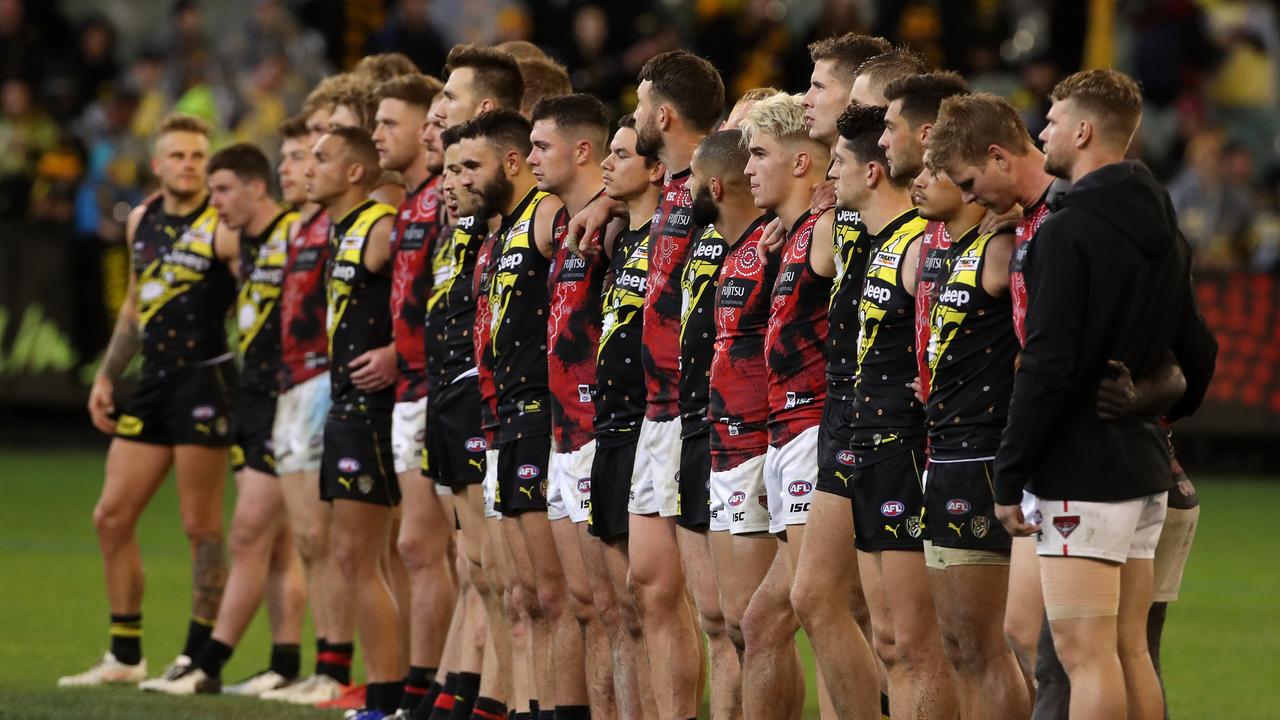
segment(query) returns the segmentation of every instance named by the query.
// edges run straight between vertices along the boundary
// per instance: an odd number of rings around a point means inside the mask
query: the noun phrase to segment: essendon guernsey
[[[952,241],[943,222],[929,222],[920,242],[918,273],[915,301],[916,307],[915,321],[918,376],[920,380],[922,394],[927,400],[931,385],[931,373],[926,351],[930,336],[930,316],[932,305],[936,302],[941,281],[945,276],[945,264]]]
[[[473,295],[476,299],[475,306],[473,336],[473,348],[481,397],[481,424],[489,447],[496,448],[498,423],[497,392],[493,373],[492,356],[489,347],[492,331],[492,315],[489,298],[489,293],[492,283],[495,254],[500,232],[495,232],[488,235],[480,245],[475,264]]]
[[[547,323],[549,386],[551,394],[552,426],[556,452],[565,453],[577,450],[592,440],[595,409],[594,399],[597,381],[597,356],[601,332],[601,298],[604,279],[609,267],[609,259],[602,253],[581,256],[562,241],[566,234],[569,216],[563,207],[558,213],[554,225],[554,251],[549,272],[550,292],[550,307]]]
[[[679,349],[680,319],[682,304],[679,269],[683,267],[694,230],[692,218],[692,198],[687,188],[690,170],[671,175],[664,187],[661,201],[655,213],[651,228],[650,249],[650,266],[644,310],[642,357],[646,374],[647,402],[646,418],[657,421],[669,420],[678,417]]]
[[[288,247],[284,284],[280,300],[281,351],[282,371],[280,381],[281,393],[323,372],[328,368],[326,321],[327,304],[325,276],[331,252],[329,243],[330,219],[327,211],[319,210],[299,223]]]
[[[430,257],[436,247],[441,228],[439,186],[441,176],[434,176],[406,196],[399,208],[390,239],[392,258],[392,285],[390,307],[400,376],[396,388],[396,402],[413,402],[424,396],[427,389],[425,349],[425,322],[427,301],[433,278]]]

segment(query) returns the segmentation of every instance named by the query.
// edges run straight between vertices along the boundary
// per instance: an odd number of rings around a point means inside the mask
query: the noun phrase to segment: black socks
[[[346,643],[326,643],[326,650],[317,656],[317,674],[324,674],[336,680],[343,685],[349,685],[351,681],[350,676],[352,659],[354,652],[354,644],[350,642]]]
[[[294,679],[299,676],[301,663],[300,644],[273,644],[271,651],[269,669],[287,679]]]
[[[117,660],[124,664],[137,665],[142,659],[141,647],[142,625],[142,614],[128,615],[119,615],[111,614],[110,619],[110,650]]]
[[[189,622],[188,633],[182,654],[190,658],[194,659],[209,640],[214,626],[203,619],[193,617]]]
[[[455,704],[448,716],[449,720],[469,720],[479,693],[480,675],[476,673],[463,672],[458,674],[457,686],[455,692]]]
[[[471,720],[506,720],[507,716],[507,708],[505,704],[499,701],[485,697],[477,697],[470,719]]]
[[[405,681],[400,708],[410,710],[417,708],[427,695],[436,673],[436,668],[429,668],[417,666],[411,666]]]
[[[203,671],[209,678],[220,678],[222,669],[233,654],[233,648],[217,640],[210,638],[202,647],[193,659],[195,667]]]
[[[404,685],[404,680],[367,684],[365,707],[378,710],[388,715],[395,713],[400,704]]]

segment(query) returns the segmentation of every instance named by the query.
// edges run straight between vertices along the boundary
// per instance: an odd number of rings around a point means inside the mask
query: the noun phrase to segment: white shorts
[[[496,448],[486,450],[486,470],[483,485],[484,518],[502,519],[502,515],[494,508],[497,492],[497,482],[498,450]]]
[[[815,426],[805,430],[782,447],[769,447],[765,455],[764,477],[768,498],[770,522],[769,532],[776,534],[785,530],[786,526],[806,524],[818,476],[818,464],[817,441],[820,427]]]
[[[645,418],[642,423],[639,435],[632,478],[628,513],[640,515],[658,514],[663,517],[675,517],[678,513],[678,478],[681,450],[681,420],[677,418],[672,420],[657,422]]]
[[[1175,602],[1179,596],[1185,565],[1193,543],[1200,513],[1200,506],[1189,509],[1169,508],[1155,553],[1154,570],[1154,602]]]
[[[731,530],[729,519],[730,515],[726,511],[724,503],[717,495],[714,487],[709,487],[709,500],[710,504],[709,515],[709,524],[708,529],[712,532],[726,532]]]
[[[712,506],[720,505],[724,508],[722,522],[733,535],[764,532],[770,530],[769,503],[764,479],[765,453],[747,459],[731,469],[724,471],[712,471],[710,477]]]
[[[548,520],[556,520],[568,517],[575,523],[586,522],[590,514],[591,469],[594,460],[596,443],[592,440],[577,450],[569,453],[552,452],[549,463],[549,479],[547,492]]]
[[[324,426],[331,404],[329,376],[326,371],[289,389],[278,397],[272,437],[277,473],[281,475],[303,472],[319,472],[323,451]]]
[[[1095,502],[1040,499],[1025,490],[1021,509],[1028,522],[1041,525],[1036,537],[1037,552],[1039,556],[1086,557],[1121,563],[1128,559],[1153,559],[1167,511],[1167,492],[1118,502]]]
[[[398,475],[421,467],[426,421],[427,398],[423,397],[415,401],[405,402],[397,402],[394,407],[392,417],[392,432],[391,437],[394,469]]]

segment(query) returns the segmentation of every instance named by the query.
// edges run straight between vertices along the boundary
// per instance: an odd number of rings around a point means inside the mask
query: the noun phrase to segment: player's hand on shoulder
[[[834,180],[825,180],[815,186],[811,198],[811,212],[817,214],[825,212],[834,208],[836,204],[835,184]]]
[[[979,225],[979,234],[996,233],[1011,233],[1015,231],[1017,224],[1023,217],[1023,208],[1016,203],[1012,208],[1004,213],[997,214],[989,210]]]
[[[589,255],[600,251],[599,241],[613,217],[623,217],[626,210],[625,205],[604,195],[596,198],[570,219],[567,232],[566,242],[577,244],[578,254]]]
[[[786,238],[786,230],[780,218],[775,217],[766,225],[760,239],[757,244],[757,252],[763,257],[773,253],[779,251],[785,242]]]

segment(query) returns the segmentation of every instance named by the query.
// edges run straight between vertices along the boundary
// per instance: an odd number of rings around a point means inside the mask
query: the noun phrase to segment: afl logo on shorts
[[[728,504],[732,507],[739,507],[745,502],[746,496],[744,492],[740,491],[735,491],[728,499]]]
[[[902,514],[905,510],[905,506],[902,502],[895,500],[882,503],[880,510],[882,516],[889,517],[896,517]]]
[[[578,491],[583,494],[589,494],[591,489],[591,481],[588,479],[580,479],[577,484]]]
[[[469,452],[474,453],[485,452],[488,448],[487,443],[484,438],[478,437],[473,437],[466,440],[465,445],[465,449]]]
[[[216,408],[212,405],[206,405],[195,406],[192,411],[192,418],[198,420],[208,420],[213,418],[217,413]]]
[[[835,457],[836,461],[841,464],[847,466],[855,466],[855,455],[853,451],[846,449],[838,451]]]
[[[526,464],[520,466],[517,470],[517,477],[523,480],[530,480],[536,478],[540,475],[540,471],[537,466],[530,464]]]
[[[351,474],[358,472],[361,466],[359,462],[356,459],[347,457],[339,459],[337,466],[340,472]]]
[[[805,481],[795,481],[790,484],[788,488],[788,493],[794,497],[803,497],[811,493],[813,487],[812,483]]]
[[[971,511],[971,505],[967,500],[956,498],[948,501],[946,505],[947,513],[955,515],[963,515]]]

